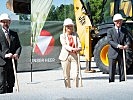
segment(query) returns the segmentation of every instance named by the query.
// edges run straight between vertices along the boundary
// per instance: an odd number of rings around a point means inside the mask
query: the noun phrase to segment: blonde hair
[[[66,27],[67,26],[63,25],[63,34],[67,33],[66,32]],[[73,26],[73,33],[75,31],[74,24]]]

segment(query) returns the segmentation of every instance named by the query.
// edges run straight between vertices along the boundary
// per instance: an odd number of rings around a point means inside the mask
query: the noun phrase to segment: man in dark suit
[[[121,14],[115,14],[113,18],[113,21],[115,26],[113,28],[109,29],[107,33],[108,41],[110,45],[108,53],[109,63],[109,82],[114,82],[115,80],[115,75],[116,65],[118,61],[119,75],[120,75],[119,78],[120,82],[123,81],[125,81],[124,69],[123,56],[123,49],[128,49],[128,48],[130,45],[130,40],[128,36],[128,31],[124,28],[122,26],[123,20],[123,16],[122,18]]]
[[[0,33],[0,93],[12,93],[13,91],[14,84],[15,82],[15,78],[13,68],[12,59],[16,60],[15,61],[15,64],[17,68],[17,61],[19,58],[21,51],[21,47],[18,35],[17,34],[17,33],[9,29],[9,28],[11,21],[11,20],[8,14],[4,13],[0,15],[0,26],[1,24]]]

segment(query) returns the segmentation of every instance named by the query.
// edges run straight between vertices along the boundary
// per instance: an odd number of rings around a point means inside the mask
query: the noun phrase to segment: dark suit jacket
[[[4,33],[1,28],[0,31],[0,67],[3,67],[4,71],[4,74],[5,72],[3,79],[4,77],[5,82],[6,80],[9,87],[13,87],[15,82],[15,80],[13,68],[12,59],[6,58],[5,59],[5,54],[10,53],[14,54],[18,54],[20,56],[21,51],[21,47],[18,35],[17,34],[17,33],[11,30],[9,30],[10,44],[11,45],[9,45]],[[17,62],[15,59],[15,64],[16,66],[14,67],[17,67]],[[3,70],[0,70],[0,74],[3,73]],[[0,80],[2,81],[1,78]]]
[[[109,29],[107,33],[108,42],[110,45],[108,55],[109,58],[113,58],[113,59],[117,58],[118,54],[122,54],[122,49],[121,51],[118,47],[117,49],[118,44],[125,45],[131,46],[130,45],[130,40],[128,36],[128,32],[125,28],[121,27],[120,36],[119,38],[118,35],[118,34],[114,26],[113,28]]]
[[[15,54],[15,53],[19,55],[20,56],[21,51],[21,47],[18,35],[17,34],[17,33],[11,30],[9,30],[10,36],[9,34],[10,40],[10,47],[9,45],[7,40],[6,40],[4,32],[3,33],[2,29],[0,29],[0,66],[1,66],[5,65],[6,61],[5,60],[5,54],[10,53]]]

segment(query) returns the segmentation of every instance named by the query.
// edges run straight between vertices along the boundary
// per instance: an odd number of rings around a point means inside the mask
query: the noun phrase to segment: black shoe
[[[125,79],[121,80],[120,81],[120,82],[125,81]]]
[[[113,82],[115,81],[109,81],[109,83]]]
[[[114,80],[109,79],[109,83],[114,82]]]
[[[7,89],[7,93],[13,93],[13,87],[8,87]]]

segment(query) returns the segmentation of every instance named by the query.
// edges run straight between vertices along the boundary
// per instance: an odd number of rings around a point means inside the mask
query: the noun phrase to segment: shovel
[[[13,69],[14,71],[15,81],[16,91],[19,92],[19,87],[17,75],[15,65],[14,58],[12,58]]]
[[[123,48],[123,57],[124,69],[125,81],[127,80],[126,71],[126,65],[125,54],[125,50]]]

